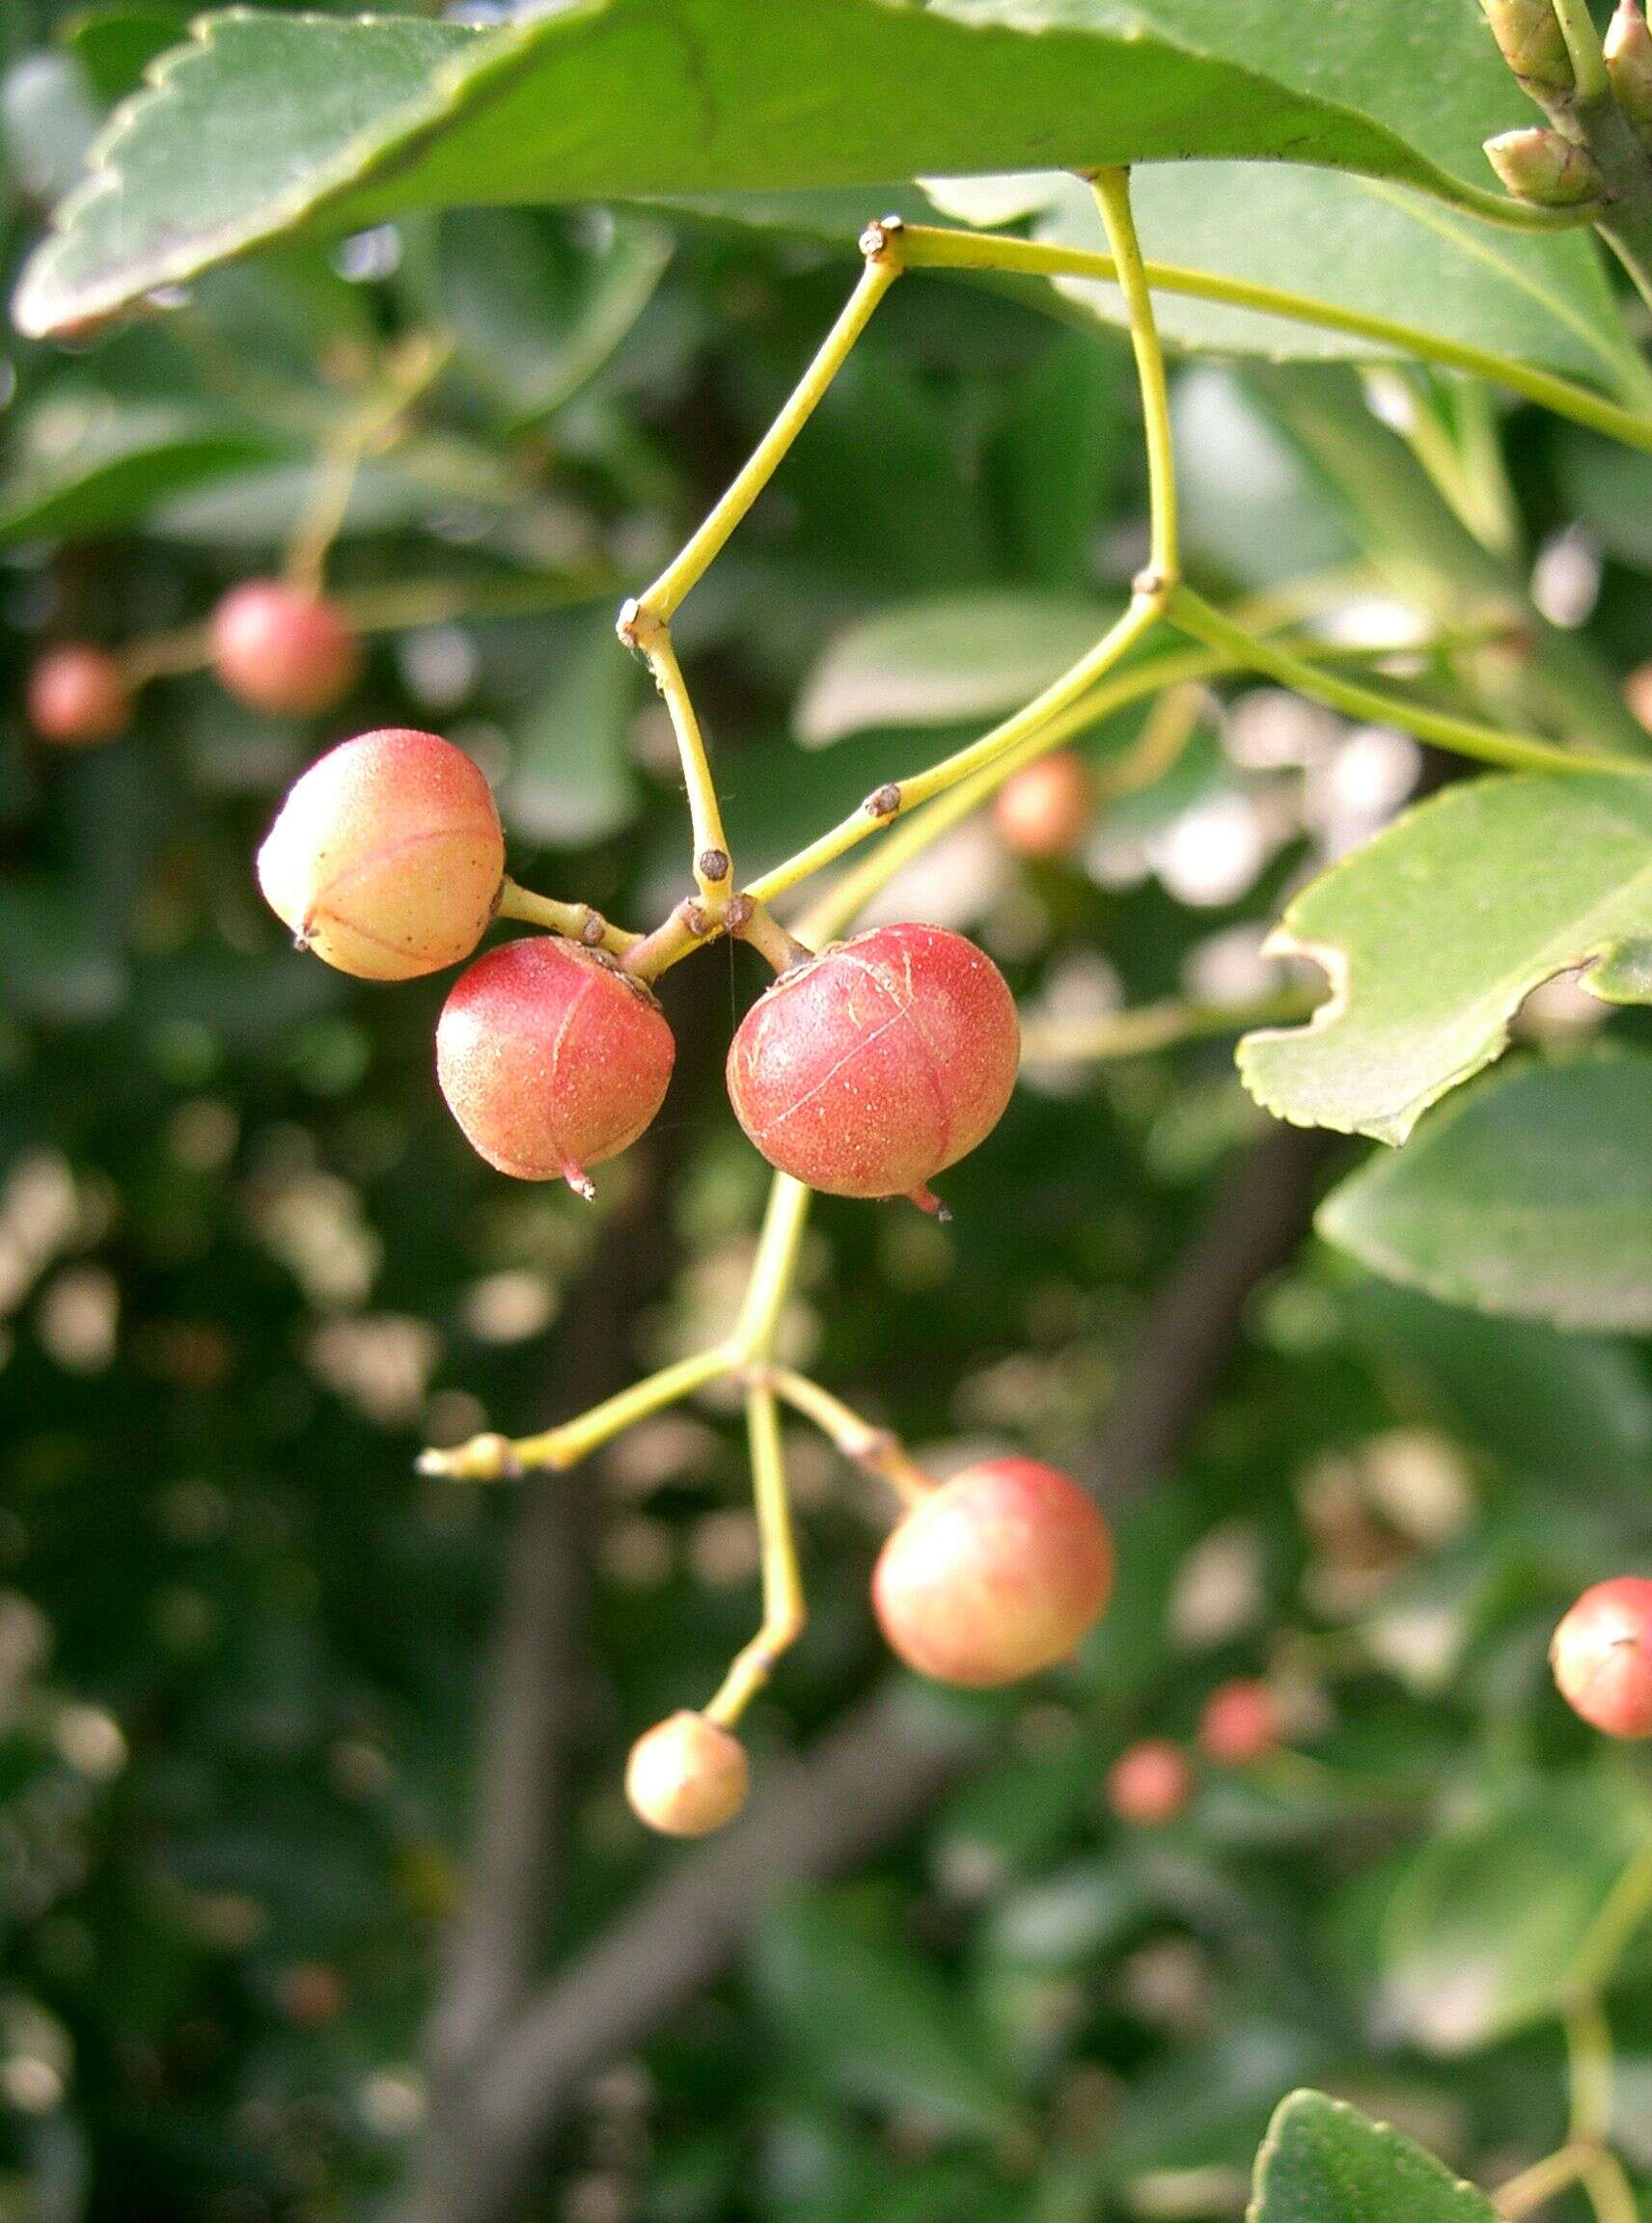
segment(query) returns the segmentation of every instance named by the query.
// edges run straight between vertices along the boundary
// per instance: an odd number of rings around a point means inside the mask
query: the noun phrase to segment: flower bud
[[[1537,99],[1546,94],[1570,92],[1574,86],[1574,76],[1566,43],[1550,0],[1481,0],[1482,9],[1503,58],[1521,85]]]
[[[1585,150],[1556,130],[1535,125],[1502,133],[1485,142],[1484,151],[1504,187],[1517,199],[1551,207],[1575,206],[1598,198],[1602,190],[1599,174]]]
[[[1643,145],[1652,150],[1652,36],[1639,0],[1619,0],[1604,41],[1604,51],[1612,93],[1621,111]]]

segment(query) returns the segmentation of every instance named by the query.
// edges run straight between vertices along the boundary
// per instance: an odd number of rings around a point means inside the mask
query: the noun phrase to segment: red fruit
[[[729,1731],[697,1713],[681,1710],[651,1728],[632,1747],[626,1770],[626,1793],[634,1813],[653,1829],[673,1836],[700,1836],[722,1828],[745,1804],[749,1783],[747,1759],[741,1744]]]
[[[1550,1652],[1555,1680],[1567,1702],[1582,1718],[1610,1736],[1622,1739],[1652,1738],[1652,1579],[1623,1576],[1588,1588],[1558,1625]]]
[[[497,1169],[521,1179],[564,1179],[585,1196],[592,1193],[584,1168],[625,1150],[652,1121],[665,1096],[675,1058],[675,1039],[652,993],[601,951],[547,936],[519,940],[491,951],[462,974],[448,997],[436,1031],[437,1078],[450,1108],[474,1148]]]
[[[399,979],[422,975],[461,960],[476,947],[492,915],[504,876],[504,839],[493,796],[482,772],[465,754],[433,733],[389,728],[347,740],[319,758],[292,786],[257,858],[259,883],[272,909],[324,962],[362,978]]]
[[[1176,1817],[1186,1806],[1194,1790],[1193,1769],[1186,1753],[1168,1740],[1143,1740],[1123,1750],[1107,1776],[1107,1798],[1118,1820],[1141,1827],[1164,1825]]]
[[[1258,1759],[1280,1742],[1280,1721],[1274,1695],[1264,1683],[1248,1679],[1234,1679],[1213,1689],[1202,1712],[1199,1729],[1199,1744],[1210,1759],[1228,1766],[1244,1766]]]
[[[34,666],[27,687],[27,708],[30,724],[41,740],[66,745],[85,745],[110,740],[124,732],[133,711],[130,691],[119,661],[108,652],[91,645],[69,644],[47,650]]]
[[[307,717],[333,707],[350,692],[359,675],[362,660],[359,640],[333,604],[276,579],[243,582],[225,594],[213,611],[209,627],[211,666],[225,688],[256,709],[275,716]]]
[[[939,1210],[926,1183],[977,1146],[1000,1120],[1012,1089],[1019,1057],[1018,1022],[1008,988],[991,960],[963,937],[926,924],[903,923],[872,929],[796,966],[777,979],[743,1020],[730,1051],[727,1085],[745,1133],[771,1164],[818,1191],[862,1197],[911,1196],[926,1209]]]
[[[1112,1586],[1113,1551],[1108,1527],[1091,1498],[1063,1473],[1032,1460],[1007,1456],[966,1469],[922,1499],[891,1533],[878,1559],[871,1587],[876,1613],[891,1647],[913,1668],[938,1680],[970,1688],[1017,1682],[1068,1657],[1101,1613]]]
[[[1032,861],[1060,858],[1076,848],[1088,831],[1093,814],[1094,793],[1088,766],[1076,753],[1062,750],[1038,758],[1003,783],[994,801],[994,818],[1002,838],[1014,852]]]

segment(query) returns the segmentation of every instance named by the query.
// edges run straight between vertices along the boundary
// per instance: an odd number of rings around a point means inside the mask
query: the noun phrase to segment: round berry
[[[259,882],[268,904],[301,941],[333,967],[360,977],[388,980],[419,976],[460,961],[476,947],[492,916],[504,876],[504,841],[497,810],[485,778],[470,757],[436,734],[389,728],[347,740],[317,759],[291,788],[257,858]]]
[[[1245,1766],[1260,1758],[1280,1742],[1280,1728],[1277,1704],[1270,1688],[1259,1681],[1236,1677],[1213,1689],[1200,1715],[1199,1744],[1209,1759],[1227,1766]]]
[[[994,800],[994,819],[1001,837],[1009,848],[1030,861],[1054,860],[1070,854],[1083,840],[1093,815],[1094,792],[1089,770],[1084,758],[1072,751],[1060,750],[1040,757],[1004,782]]]
[[[797,965],[775,981],[742,1022],[729,1053],[728,1084],[736,1114],[749,1138],[771,1164],[818,1191],[859,1197],[910,1196],[929,1210],[939,1209],[927,1182],[977,1146],[999,1121],[1012,1090],[1019,1057],[1018,1022],[1007,985],[990,960],[965,938],[931,925],[903,923],[874,928]]]
[[[1167,1740],[1148,1739],[1130,1745],[1116,1759],[1107,1777],[1107,1798],[1117,1819],[1136,1826],[1160,1826],[1174,1819],[1188,1804],[1194,1789],[1193,1770],[1185,1751]]]
[[[119,736],[129,724],[132,708],[130,691],[119,661],[105,650],[87,644],[69,644],[47,650],[33,667],[27,687],[27,713],[34,731],[43,741],[71,746],[104,742]]]
[[[631,1748],[625,1776],[627,1798],[637,1816],[654,1830],[673,1836],[695,1837],[717,1831],[732,1820],[746,1802],[749,1779],[747,1757],[739,1742],[726,1729],[696,1713],[684,1710],[674,1714],[644,1734]]]
[[[1113,1551],[1108,1527],[1091,1498],[1064,1473],[1028,1458],[1005,1457],[971,1468],[939,1487],[908,1512],[887,1540],[876,1565],[872,1586],[875,1610],[891,1649],[919,1672],[949,1684],[983,1688],[1019,1681],[1068,1657],[1104,1608],[1112,1584]]]
[[[224,688],[256,709],[273,716],[305,718],[334,707],[350,692],[359,676],[362,659],[359,640],[334,604],[278,580],[257,580],[242,583],[226,593],[213,611],[208,631],[212,668]]]
[[[1551,1661],[1556,1681],[1566,1701],[1582,1718],[1608,1735],[1621,1739],[1652,1738],[1652,1579],[1622,1576],[1587,1589],[1559,1624],[1551,1646]]]
[[[592,1194],[585,1169],[624,1150],[647,1129],[663,1103],[675,1060],[675,1038],[655,998],[604,952],[546,935],[515,941],[491,951],[462,974],[448,997],[436,1031],[437,1073],[443,1095],[473,1147],[497,1169],[524,1180],[564,1179],[583,1195]]]

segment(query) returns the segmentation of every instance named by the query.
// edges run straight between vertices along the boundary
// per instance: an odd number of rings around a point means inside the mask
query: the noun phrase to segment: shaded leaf
[[[852,2097],[874,2105],[914,2111],[942,2127],[982,2136],[1000,2136],[1013,2118],[1013,2098],[990,2053],[989,2043],[963,2000],[893,1936],[869,1935],[836,1899],[818,1896],[794,1902],[773,1920],[762,1937],[757,1964],[758,1982],[789,2043]]]
[[[950,725],[1007,712],[1031,698],[1098,641],[1110,620],[1102,609],[1069,597],[1014,590],[982,589],[943,595],[879,613],[839,635],[806,681],[794,716],[802,741],[815,747],[871,728]]]
[[[1319,1209],[1317,1229],[1376,1272],[1452,1302],[1566,1328],[1646,1331],[1652,1321],[1652,1057],[1633,1055],[1514,1071],[1491,1080],[1425,1124],[1402,1152],[1376,1156],[1331,1194]]]
[[[1637,1003],[1652,997],[1652,777],[1563,774],[1493,778],[1455,787],[1418,807],[1315,881],[1290,904],[1267,947],[1275,953],[1311,956],[1331,976],[1333,992],[1306,1028],[1252,1033],[1239,1044],[1238,1063],[1247,1086],[1263,1107],[1285,1119],[1401,1143],[1427,1106],[1496,1058],[1506,1044],[1509,1021],[1530,990],[1561,972],[1583,967],[1582,985],[1606,1001]]]
[[[1627,1774],[1601,1767],[1567,1778],[1534,1778],[1506,1787],[1391,1864],[1386,1873],[1363,1879],[1337,1908],[1336,1925],[1372,1991],[1370,2014],[1382,2034],[1439,2055],[1455,2055],[1489,2045],[1557,2014],[1577,1979],[1578,1960],[1617,1880],[1645,1843],[1652,1817],[1645,1792]]]

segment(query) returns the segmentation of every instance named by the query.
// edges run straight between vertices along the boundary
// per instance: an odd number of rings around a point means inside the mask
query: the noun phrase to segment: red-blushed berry
[[[1277,1745],[1281,1735],[1276,1697],[1266,1684],[1253,1679],[1235,1678],[1217,1687],[1209,1695],[1201,1715],[1198,1741],[1207,1757],[1223,1765],[1238,1767],[1253,1763]]]
[[[986,955],[958,934],[924,924],[899,923],[871,929],[797,965],[776,980],[742,1021],[730,1051],[727,1082],[736,1115],[749,1138],[771,1164],[818,1191],[858,1197],[909,1196],[928,1210],[939,1209],[928,1181],[975,1148],[997,1124],[1012,1092],[1019,1057],[1019,1025],[1007,985]]]
[[[448,1105],[475,1150],[499,1170],[524,1180],[563,1179],[587,1197],[592,1193],[585,1170],[629,1147],[653,1120],[666,1094],[675,1059],[675,1038],[654,996],[603,952],[550,936],[521,939],[490,951],[457,979],[441,1013],[436,1034],[437,1077]]]
[[[85,746],[113,740],[127,728],[133,708],[130,690],[119,661],[107,651],[89,644],[66,644],[46,650],[34,666],[27,684],[27,714],[31,727],[41,740],[63,746]]]
[[[1652,1578],[1620,1576],[1587,1589],[1561,1621],[1552,1641],[1551,1661],[1556,1684],[1569,1706],[1584,1720],[1611,1737],[1629,1740],[1652,1738]]]
[[[1032,861],[1054,860],[1070,854],[1082,842],[1094,815],[1094,786],[1086,759],[1071,751],[1060,750],[1038,758],[1004,782],[993,801],[994,821],[1002,838],[1016,854]]]
[[[360,977],[390,980],[419,976],[458,962],[474,950],[492,917],[504,877],[504,840],[497,809],[483,773],[465,754],[435,734],[395,727],[348,739],[317,760],[292,786],[258,856],[258,875],[265,899],[297,938],[331,966]]]
[[[247,581],[229,590],[216,605],[209,621],[209,651],[213,671],[224,687],[252,707],[272,716],[307,718],[336,706],[353,688],[361,672],[362,650],[356,634],[334,604],[277,579]]]
[[[749,1787],[748,1762],[742,1745],[730,1732],[699,1714],[684,1710],[674,1714],[644,1734],[631,1748],[625,1775],[626,1794],[634,1813],[650,1827],[669,1836],[691,1837],[708,1834],[725,1826],[744,1806]]]
[[[1105,1607],[1113,1580],[1113,1549],[1107,1525],[1092,1499],[1062,1472],[1028,1458],[1005,1457],[979,1464],[950,1479],[913,1506],[890,1535],[876,1564],[871,1590],[877,1617],[892,1650],[919,1672],[949,1684],[980,1688],[1017,1682],[1069,1657]]]
[[[285,1967],[276,1978],[275,1994],[278,2010],[290,2024],[305,2030],[318,2030],[338,2020],[348,2004],[347,1989],[338,1969],[325,1962],[307,1962]]]
[[[1109,1805],[1117,1819],[1134,1826],[1160,1826],[1176,1818],[1187,1806],[1194,1791],[1194,1771],[1187,1754],[1180,1746],[1164,1739],[1146,1739],[1130,1745],[1117,1757],[1107,1776],[1106,1793]]]

